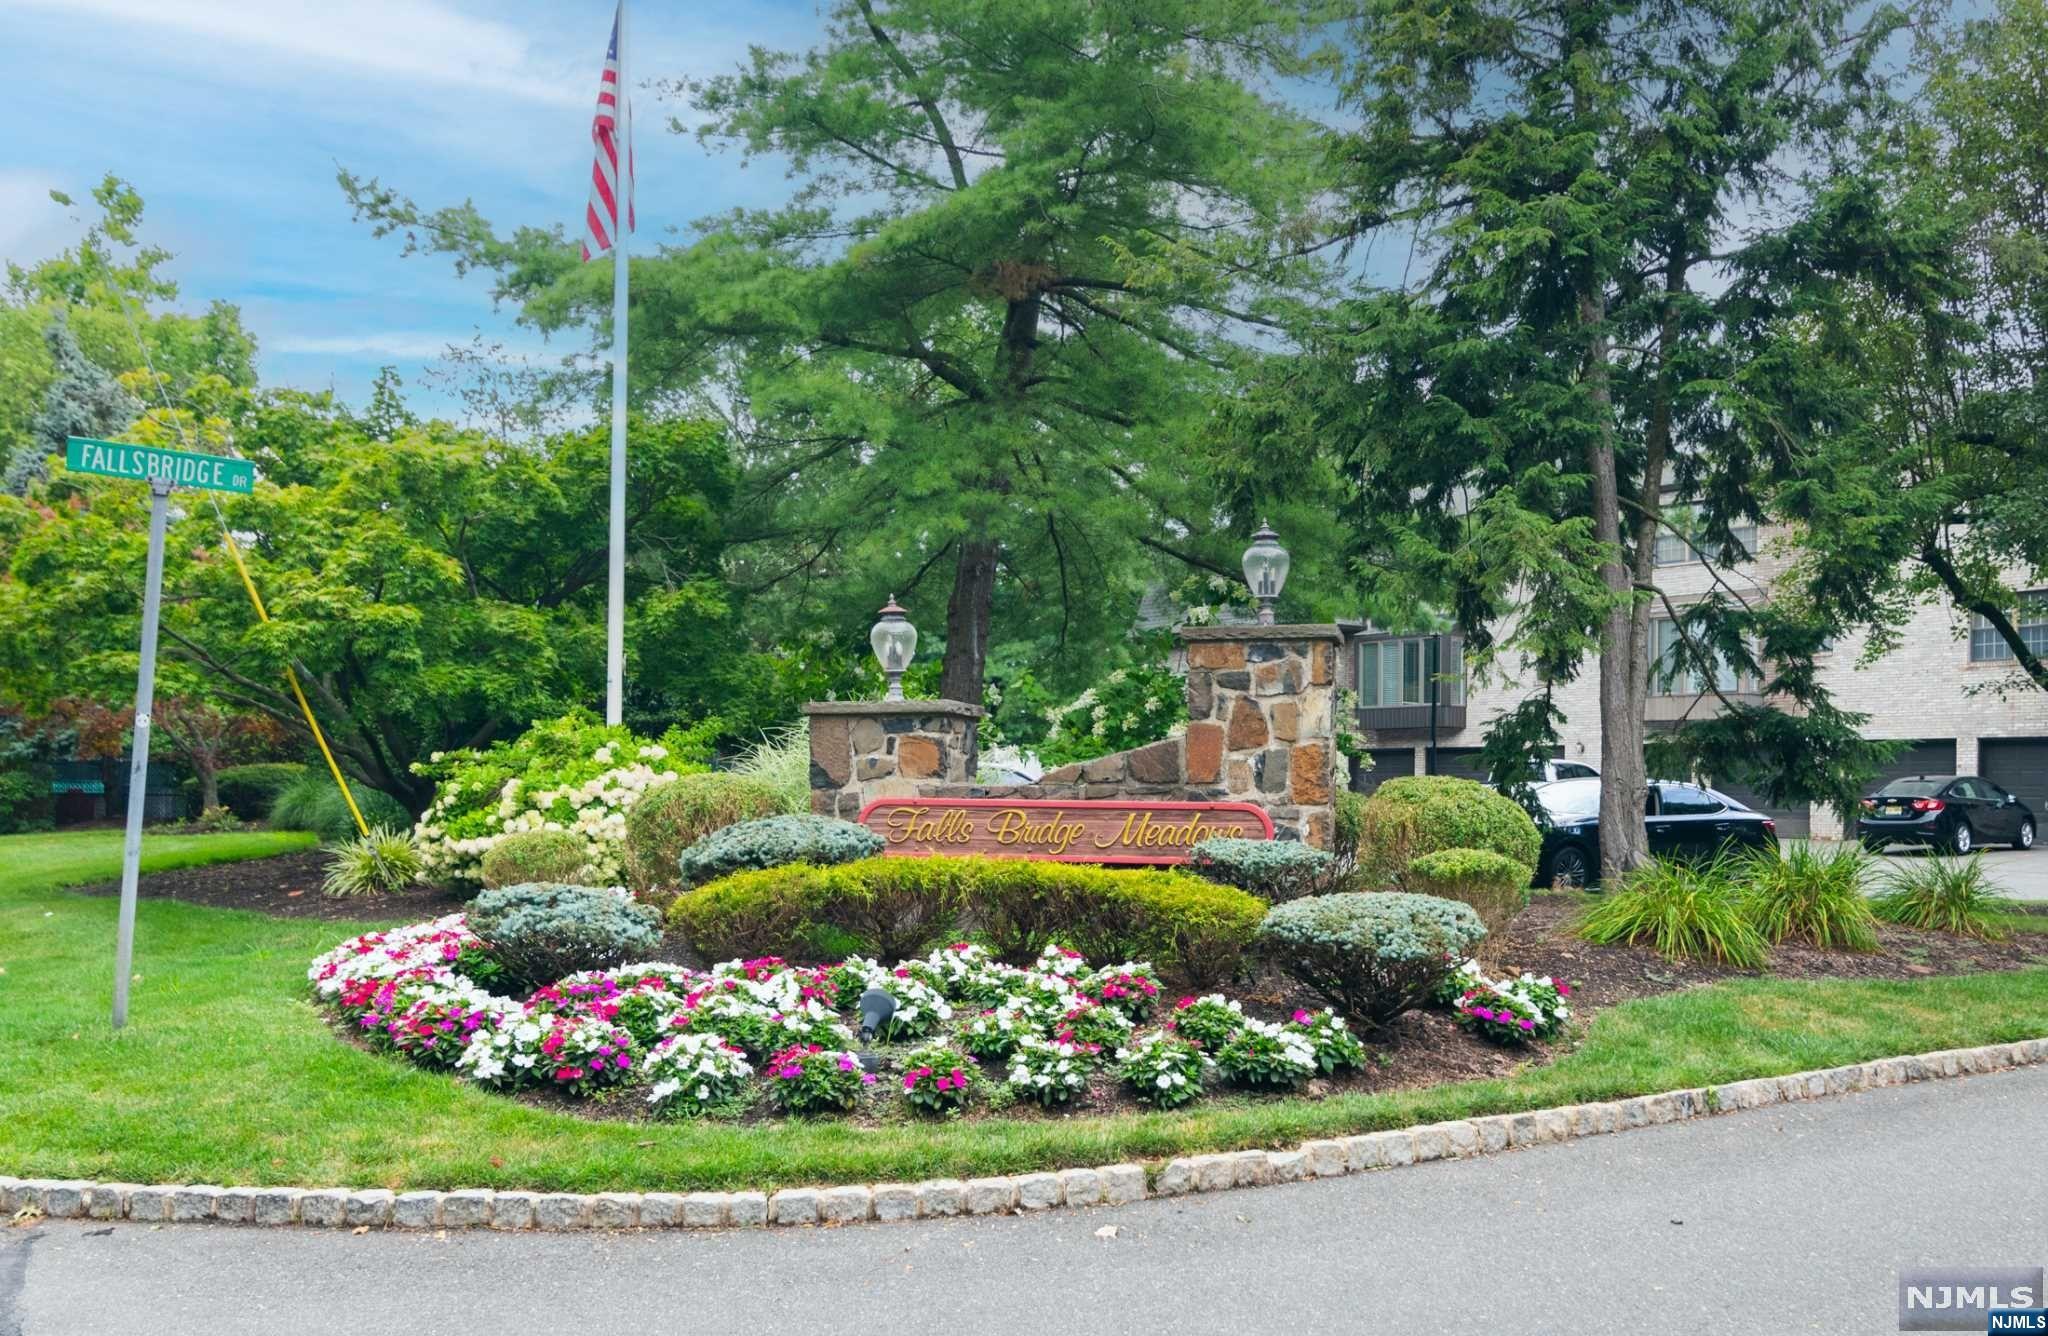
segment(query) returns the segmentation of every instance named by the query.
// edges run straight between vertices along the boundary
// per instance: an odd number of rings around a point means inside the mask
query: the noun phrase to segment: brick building
[[[1868,715],[1867,737],[1908,742],[1886,773],[1980,773],[2024,797],[2038,811],[2048,811],[2048,696],[2017,676],[2009,649],[1992,630],[1938,598],[1921,604],[1904,630],[1897,648],[1865,665],[1861,636],[1840,642],[1820,660],[1823,680],[1841,707]],[[1459,635],[1402,636],[1347,622],[1342,672],[1358,698],[1357,724],[1371,748],[1374,768],[1354,777],[1354,786],[1368,791],[1391,776],[1428,772],[1433,749],[1435,773],[1475,775],[1484,728],[1525,696],[1529,683],[1513,664],[1467,680]],[[1718,582],[1747,599],[1765,598],[1784,562],[1769,532],[1737,534],[1757,558],[1729,569],[1710,567],[1680,535],[1667,533],[1658,551],[1658,584],[1679,607],[1710,592]],[[1578,678],[1555,693],[1565,717],[1561,760],[1599,765],[1601,728],[1595,667],[1589,662]],[[1721,702],[1696,681],[1653,679],[1645,716],[1651,728],[1719,713]],[[1843,834],[1840,818],[1824,807],[1773,808],[1735,784],[1725,784],[1730,794],[1777,818],[1781,835],[1833,838]],[[2048,653],[2048,590],[2024,599],[2021,628],[2036,649]],[[1728,673],[1716,685],[1731,698],[1763,702],[1758,683]],[[1653,618],[1652,649],[1661,653],[1674,639],[1668,617]],[[1440,665],[1431,704],[1431,665]]]

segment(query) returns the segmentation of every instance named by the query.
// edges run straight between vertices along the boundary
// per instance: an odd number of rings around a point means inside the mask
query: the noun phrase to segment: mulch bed
[[[333,898],[321,892],[328,857],[316,849],[270,857],[149,873],[138,879],[138,893],[142,898],[173,900],[216,908],[248,910],[280,917],[356,922],[373,921],[413,922],[459,911],[470,896],[463,892],[423,886],[372,898]],[[114,881],[77,887],[78,892],[89,895],[117,895],[121,887]]]
[[[2048,963],[2048,936],[2023,933],[2004,943],[1990,943],[1880,924],[1880,951],[1863,955],[1790,945],[1773,948],[1771,969],[1763,977],[1702,962],[1671,962],[1640,946],[1592,946],[1567,931],[1577,909],[1571,901],[1541,895],[1510,924],[1494,951],[1497,974],[1508,967],[1570,981],[1574,1011],[1581,1020],[1623,1001],[1739,977],[1909,980],[1939,975],[2019,969]],[[269,858],[148,874],[138,883],[141,896],[297,918],[410,922],[456,912],[468,894],[423,887],[377,898],[336,900],[320,894],[325,856],[312,850]],[[1469,1036],[1444,1012],[1411,1012],[1367,1041],[1374,1060],[1365,1073],[1309,1082],[1294,1098],[1424,1087],[1466,1080],[1505,1077],[1570,1052],[1572,1037],[1513,1050]],[[1263,969],[1224,990],[1261,1019],[1284,1019],[1297,1008],[1320,1009],[1322,1002],[1279,973]],[[1110,1071],[1098,1072],[1085,1095],[1043,1113],[1031,1102],[966,1117],[1067,1117],[1141,1110]],[[514,1096],[532,1105],[591,1118],[640,1120],[637,1099],[579,1100],[546,1090]],[[886,1077],[848,1121],[866,1125],[903,1121],[906,1116]],[[668,940],[658,955],[681,964],[702,965],[681,941]],[[759,1103],[741,1122],[772,1121],[777,1117]],[[79,888],[86,894],[115,895],[118,882]],[[332,1028],[349,1042],[361,1042],[345,1023]],[[1228,1099],[1284,1098],[1255,1096],[1218,1092]]]

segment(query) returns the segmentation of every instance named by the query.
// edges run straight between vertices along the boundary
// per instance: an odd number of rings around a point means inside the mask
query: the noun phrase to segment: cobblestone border
[[[973,1179],[738,1192],[568,1194],[489,1190],[413,1191],[154,1185],[0,1177],[0,1221],[21,1215],[160,1223],[210,1222],[327,1228],[472,1229],[559,1231],[821,1225],[1031,1212],[1061,1207],[1116,1206],[1144,1200],[1337,1176],[1440,1159],[1454,1159],[1732,1112],[1943,1078],[1983,1074],[2048,1062],[2048,1037],[2011,1043],[1909,1056],[1613,1101],[1475,1118],[1304,1143],[1291,1151],[1251,1150],[1173,1158],[1152,1175],[1139,1163]]]

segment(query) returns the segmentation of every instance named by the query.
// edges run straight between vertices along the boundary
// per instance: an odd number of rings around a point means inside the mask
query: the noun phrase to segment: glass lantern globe
[[[880,617],[869,633],[871,648],[888,681],[887,700],[903,700],[901,678],[914,656],[918,634],[916,628],[908,621],[892,595],[880,612]]]
[[[1290,554],[1279,544],[1276,533],[1263,521],[1260,529],[1253,535],[1253,543],[1243,554],[1242,564],[1247,583],[1258,604],[1258,622],[1263,625],[1274,624],[1274,606],[1287,578],[1291,563]]]

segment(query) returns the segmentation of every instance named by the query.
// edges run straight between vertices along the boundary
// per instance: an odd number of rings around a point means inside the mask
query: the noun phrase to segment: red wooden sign
[[[1271,839],[1275,830],[1267,812],[1254,804],[1093,800],[899,798],[874,800],[865,806],[857,819],[885,840],[885,855],[977,855],[1112,864],[1185,862],[1192,845],[1211,838]]]

